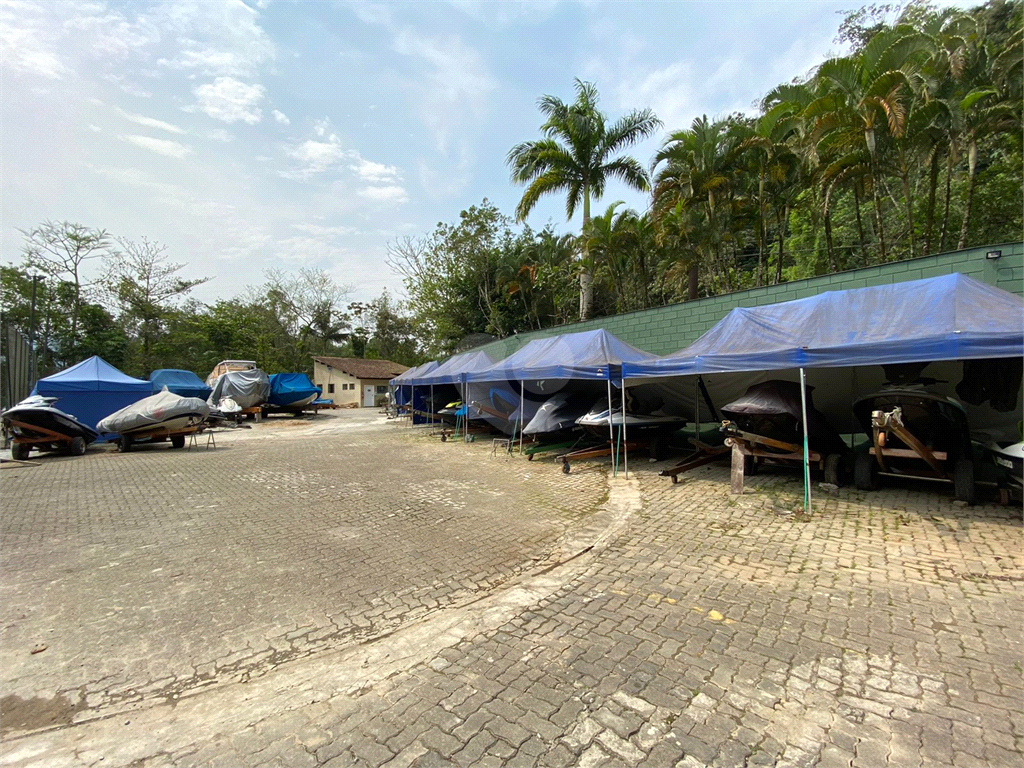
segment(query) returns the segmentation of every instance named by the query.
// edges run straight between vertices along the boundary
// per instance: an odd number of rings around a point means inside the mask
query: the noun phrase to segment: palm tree
[[[570,105],[553,96],[545,95],[538,102],[538,107],[547,119],[541,127],[544,139],[520,143],[510,150],[507,157],[513,182],[528,185],[516,211],[517,221],[524,221],[542,196],[549,193],[565,193],[567,219],[571,219],[578,207],[582,207],[584,231],[589,223],[591,198],[598,199],[603,195],[608,178],[617,178],[636,191],[649,190],[648,177],[640,163],[630,156],[617,153],[651,135],[662,124],[650,109],[631,112],[609,126],[598,106],[598,94],[594,84],[575,79],[576,101]],[[584,253],[583,266],[580,273],[580,319],[589,319],[593,304],[593,276]]]

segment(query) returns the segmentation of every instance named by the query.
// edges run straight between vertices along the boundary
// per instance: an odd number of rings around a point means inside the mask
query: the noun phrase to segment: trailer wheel
[[[534,459],[534,454],[528,454],[526,458],[527,458],[527,461],[533,461]]]
[[[118,450],[123,453],[130,452],[132,445],[132,439],[128,436],[122,436],[118,442]]]
[[[31,445],[27,443],[13,442],[11,447],[12,459],[19,461],[23,461],[28,459],[31,451]]]
[[[743,455],[743,468],[745,477],[757,475],[758,470],[758,464],[755,456],[749,455]]]
[[[180,449],[184,447],[185,443],[185,435],[172,435],[170,438],[171,447],[174,449]]]
[[[842,486],[841,477],[841,470],[842,458],[841,454],[834,453],[826,456],[824,467],[824,479],[825,483],[837,486]]]
[[[440,437],[441,442],[447,442],[447,435],[444,433],[442,433]]]
[[[82,456],[86,451],[86,443],[83,437],[78,436],[71,441],[69,449],[72,456]]]
[[[571,467],[569,462],[563,460],[562,470],[563,474],[569,475],[571,471]]]
[[[878,485],[878,470],[875,457],[868,453],[860,453],[856,456],[854,468],[854,476],[855,486],[858,490],[865,491],[873,491],[877,489]]]
[[[955,463],[953,477],[955,498],[959,501],[964,502],[969,505],[973,505],[976,500],[976,489],[974,475],[974,468],[972,460],[967,458],[961,458]]]
[[[652,440],[649,444],[649,457],[655,461],[662,461],[665,457],[665,447],[662,439],[659,437]]]

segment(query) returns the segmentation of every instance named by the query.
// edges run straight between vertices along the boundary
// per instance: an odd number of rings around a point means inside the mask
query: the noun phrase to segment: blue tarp
[[[658,357],[627,344],[603,329],[592,330],[532,340],[515,353],[487,368],[468,372],[466,378],[470,382],[513,380],[573,379],[578,380],[611,380],[616,383],[620,378],[622,366],[627,362],[636,364],[654,362]]]
[[[149,379],[152,384],[152,393],[158,393],[165,387],[170,391],[183,397],[194,397],[206,400],[212,392],[211,388],[192,371],[176,369],[160,369],[154,371],[149,375]]]
[[[868,366],[918,362],[1024,356],[1024,298],[960,274],[951,275],[860,289],[828,292],[809,298],[759,307],[737,308],[687,348],[662,358],[644,362],[627,362],[623,367],[623,377],[635,379],[715,373]]]
[[[34,393],[47,397],[58,398],[57,407],[94,429],[100,420],[124,407],[152,394],[152,382],[131,378],[96,355],[64,370],[38,381]]]
[[[270,394],[267,402],[271,405],[280,406],[286,406],[303,401],[309,401],[310,396],[322,394],[322,389],[314,384],[305,373],[277,373],[269,376],[270,388]]]
[[[472,350],[450,358],[436,368],[422,376],[417,378],[417,385],[457,384],[461,382],[463,374],[473,371],[481,370],[494,365],[494,359],[482,350]]]

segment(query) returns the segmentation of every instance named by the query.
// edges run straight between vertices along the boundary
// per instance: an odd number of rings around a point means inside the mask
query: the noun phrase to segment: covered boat
[[[268,400],[270,393],[270,384],[268,375],[260,369],[253,369],[229,371],[222,373],[216,380],[213,386],[213,390],[208,400],[211,407],[217,408],[223,406],[228,399],[239,409],[245,409],[261,405]],[[230,407],[226,410],[235,410]]]
[[[94,442],[99,436],[97,432],[71,415],[53,406],[57,398],[32,395],[6,411],[0,417],[6,430],[14,435],[12,446],[12,457],[17,460],[27,459],[33,446],[39,449],[68,449],[74,456],[83,454],[88,444]]]
[[[208,376],[206,380],[207,385],[213,388],[217,379],[226,373],[231,372],[254,370],[257,366],[255,361],[245,360],[223,360],[216,365]]]
[[[743,432],[792,444],[802,444],[803,438],[801,393],[799,383],[785,380],[770,380],[749,387],[742,397],[722,407],[721,412]],[[811,449],[826,454],[844,454],[849,450],[841,436],[821,412],[814,407],[812,399],[813,387],[806,386],[808,444]]]
[[[269,376],[269,394],[266,404],[281,408],[295,408],[307,405],[316,400],[322,394],[322,389],[314,384],[305,373],[277,373]]]
[[[206,384],[192,371],[177,369],[160,369],[152,372],[149,376],[154,394],[166,389],[182,397],[192,397],[206,400],[212,392],[212,388]]]
[[[198,398],[183,397],[165,390],[124,408],[100,421],[97,427],[99,431],[120,436],[120,448],[126,452],[133,442],[162,440],[170,437],[173,447],[183,447],[185,434],[202,424],[210,413],[210,405]]]
[[[582,426],[576,422],[586,415],[594,401],[593,394],[564,391],[552,396],[542,404],[532,419],[528,422],[523,430],[524,435],[537,439],[552,439],[567,438],[582,431]]]

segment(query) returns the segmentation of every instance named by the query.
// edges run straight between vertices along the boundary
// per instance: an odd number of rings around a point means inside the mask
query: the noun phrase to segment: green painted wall
[[[901,282],[959,272],[1017,294],[1024,294],[1024,243],[1008,243],[934,255],[862,269],[759,288],[668,306],[609,317],[522,334],[493,342],[481,347],[496,359],[504,358],[534,338],[602,328],[634,346],[658,355],[672,353],[692,343],[734,308],[771,304],[815,295],[826,291],[850,289]],[[1002,255],[997,259],[986,259],[986,252],[999,249]]]

